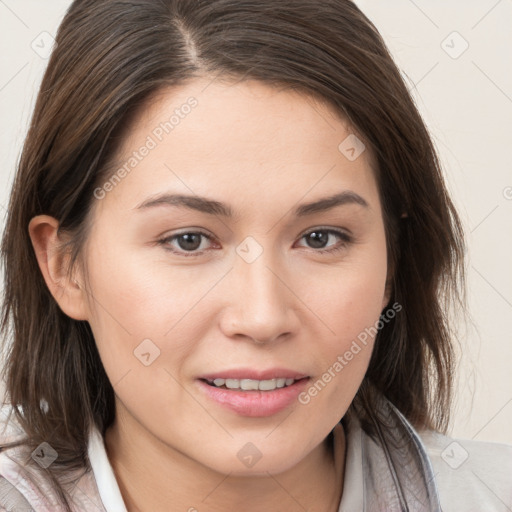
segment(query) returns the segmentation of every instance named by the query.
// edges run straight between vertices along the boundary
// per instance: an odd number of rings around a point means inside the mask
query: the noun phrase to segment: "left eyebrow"
[[[194,195],[174,194],[161,194],[161,195],[150,197],[134,208],[140,210],[146,209],[159,206],[172,206],[183,207],[212,215],[217,215],[230,218],[233,218],[233,209],[227,204],[208,198]],[[294,214],[297,217],[302,217],[329,210],[336,207],[345,205],[354,204],[362,206],[365,208],[370,208],[368,202],[358,194],[352,191],[343,191],[343,192],[311,202],[302,204],[295,209]]]
[[[343,192],[312,202],[301,205],[295,210],[295,216],[300,217],[305,216],[324,211],[329,210],[335,207],[350,204],[356,204],[368,209],[370,208],[367,201],[357,193],[350,191],[343,191]]]

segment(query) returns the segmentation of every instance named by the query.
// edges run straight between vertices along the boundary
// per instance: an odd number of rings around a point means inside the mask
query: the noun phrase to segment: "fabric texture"
[[[355,414],[347,414],[332,431],[335,451],[340,452],[343,432],[346,438],[346,463],[342,498],[338,512],[462,512],[501,512],[512,511],[512,445],[477,441],[456,440],[433,431],[416,431],[399,411],[388,401],[383,399],[378,406],[368,432],[362,429],[360,421]],[[45,476],[45,471],[38,460],[48,456],[48,447],[37,448],[32,454],[24,447],[6,449],[0,453],[0,511],[19,512],[58,512],[63,510],[54,491]],[[105,449],[103,438],[96,429],[89,436],[88,452],[92,467],[76,476],[73,486],[68,486],[67,492],[75,512],[127,512]],[[0,431],[0,444],[11,442],[24,434],[12,418],[7,422],[8,407],[4,405],[1,414],[4,421]]]

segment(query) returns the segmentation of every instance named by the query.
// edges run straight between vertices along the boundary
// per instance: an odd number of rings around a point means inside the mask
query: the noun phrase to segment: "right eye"
[[[163,246],[167,250],[179,255],[187,257],[202,255],[206,249],[197,250],[201,247],[202,238],[212,241],[212,237],[205,232],[197,231],[187,231],[168,236],[162,239],[158,240],[158,244]],[[173,243],[175,248],[171,248]],[[177,245],[179,249],[175,249]]]

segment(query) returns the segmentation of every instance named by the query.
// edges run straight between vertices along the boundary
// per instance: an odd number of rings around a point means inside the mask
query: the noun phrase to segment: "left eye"
[[[345,232],[331,229],[319,228],[308,232],[299,238],[306,240],[312,245],[308,247],[318,253],[332,253],[343,250],[352,241],[352,237]],[[203,238],[212,241],[212,237],[204,232],[184,232],[164,238],[158,241],[159,244],[164,246],[165,249],[177,254],[187,257],[192,256],[197,256],[209,249],[201,247]],[[330,236],[337,237],[341,243],[329,245],[325,248]],[[172,249],[173,242],[175,245]]]
[[[319,249],[314,252],[324,253],[341,251],[352,241],[352,237],[345,232],[331,229],[321,228],[312,230],[302,236],[301,239],[305,239],[309,241],[309,243],[313,242],[313,247],[309,248]],[[333,235],[341,240],[341,243],[325,248],[325,244],[328,240],[330,235]]]

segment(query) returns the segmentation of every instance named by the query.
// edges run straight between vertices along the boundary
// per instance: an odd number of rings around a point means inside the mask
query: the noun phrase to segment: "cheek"
[[[137,372],[149,362],[152,370],[158,367],[163,359],[171,355],[177,369],[194,347],[191,340],[199,337],[196,333],[202,324],[187,322],[187,315],[204,293],[202,284],[194,285],[194,280],[186,270],[164,270],[161,262],[144,260],[144,251],[126,251],[122,257],[104,245],[104,250],[100,252],[91,251],[88,264],[90,277],[89,282],[90,324],[106,371],[112,383],[118,382],[128,371]]]
[[[375,244],[375,250],[361,252],[357,261],[338,269],[329,276],[325,275],[317,276],[320,287],[315,287],[315,293],[310,293],[308,299],[316,316],[322,320],[322,335],[318,335],[311,358],[318,361],[316,380],[303,396],[303,404],[317,400],[317,404],[337,403],[339,410],[344,410],[349,404],[356,392],[366,372],[372,352],[375,337],[384,324],[379,321],[383,308],[387,271],[384,238],[381,244]],[[321,393],[322,399],[316,399]]]
[[[97,318],[110,316],[109,323],[113,319],[134,336],[164,336],[186,312],[187,307],[202,294],[202,283],[198,283],[192,267],[178,266],[174,268],[165,259],[165,254],[159,255],[160,248],[148,248],[135,247],[125,244],[123,251],[116,251],[115,246],[105,247],[101,253],[92,251],[89,259],[91,287],[98,301],[94,301],[94,314]],[[103,302],[98,304],[100,296]]]
[[[361,279],[343,287],[344,293],[333,294],[332,298],[338,298],[329,303],[329,310],[332,314],[325,317],[332,319],[329,327],[335,332],[328,335],[318,336],[314,347],[308,347],[309,359],[315,362],[315,374],[298,398],[301,410],[302,427],[313,432],[319,432],[339,421],[349,408],[365,376],[372,353],[379,317],[381,312],[382,294],[376,293],[375,286],[371,287],[371,280]]]
[[[377,327],[381,311],[383,287],[379,286],[380,293],[376,293],[375,283],[371,284],[362,279],[354,283],[347,283],[343,288],[343,293],[338,294],[338,299],[331,302],[332,315],[328,318],[332,318],[331,328],[334,332],[332,336],[325,338],[324,352],[324,368],[343,375],[353,381],[363,377],[372,353],[374,339],[378,331]]]
[[[324,320],[335,339],[339,340],[340,348],[377,321],[383,309],[387,274],[387,266],[385,242],[382,237],[381,243],[377,243],[354,254],[352,258],[336,268],[328,268],[316,276],[318,284],[313,288],[310,281],[309,286],[314,292],[309,294],[310,303],[315,305],[315,313]]]

